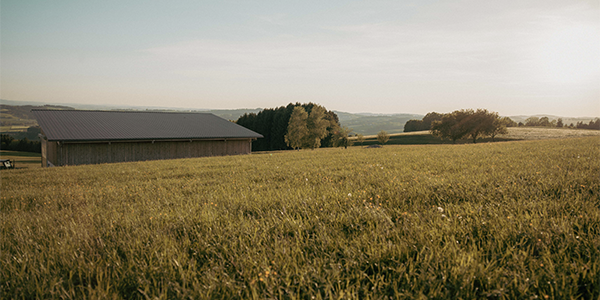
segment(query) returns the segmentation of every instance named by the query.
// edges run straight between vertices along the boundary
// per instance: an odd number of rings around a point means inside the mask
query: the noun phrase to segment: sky
[[[545,114],[575,117],[600,117],[600,1],[552,0],[517,0],[495,1],[468,0],[324,1],[158,1],[0,0],[0,99],[54,103],[172,107],[205,109],[268,108],[295,103],[317,103],[331,110],[358,113],[405,113],[450,112],[457,109],[484,108],[502,115],[522,115]]]

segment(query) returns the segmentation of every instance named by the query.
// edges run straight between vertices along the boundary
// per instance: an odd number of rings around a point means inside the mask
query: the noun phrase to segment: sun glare
[[[597,28],[590,26],[573,26],[554,31],[545,36],[542,44],[542,48],[539,56],[540,70],[544,79],[555,83],[574,84],[581,84],[593,82],[597,82],[600,77],[600,56],[598,55],[600,48]]]

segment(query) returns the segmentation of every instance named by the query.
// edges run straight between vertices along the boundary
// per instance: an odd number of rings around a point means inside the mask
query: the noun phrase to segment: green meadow
[[[599,299],[600,290],[600,137],[450,145],[390,145],[373,149],[361,147],[276,152],[237,156],[50,168],[2,170],[0,206],[0,299],[62,298],[91,299],[413,299],[423,298],[450,299]]]

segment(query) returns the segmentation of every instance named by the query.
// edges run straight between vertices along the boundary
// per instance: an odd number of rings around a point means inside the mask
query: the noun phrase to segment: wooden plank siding
[[[213,156],[248,154],[251,152],[251,143],[252,139],[233,139],[229,140],[196,140],[166,141],[141,141],[143,142],[129,141],[93,142],[65,142],[61,143],[53,142],[47,142],[45,147],[47,152],[44,156],[50,162],[56,166],[110,163],[121,162],[187,158]]]
[[[44,138],[42,138],[42,147],[45,143],[47,149],[42,148],[42,157],[46,157],[42,161],[42,167],[46,167],[48,166],[48,162],[52,164],[53,165],[57,165],[58,157],[58,143],[55,141],[48,141]]]

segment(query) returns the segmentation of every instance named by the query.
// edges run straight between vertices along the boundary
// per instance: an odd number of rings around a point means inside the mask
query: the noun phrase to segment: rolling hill
[[[0,100],[0,109],[2,118],[2,132],[12,131],[7,126],[15,126],[21,130],[26,130],[27,127],[38,125],[29,111],[33,108],[72,109],[103,110],[141,110],[166,111],[209,112],[228,120],[236,120],[245,113],[259,113],[263,108],[254,108],[209,110],[160,107],[122,106],[90,105],[86,105],[68,104],[70,106],[54,104],[50,105],[39,102],[24,102],[5,100]],[[334,111],[338,116],[341,125],[352,129],[354,134],[373,135],[378,133],[379,131],[384,130],[391,134],[400,133],[404,131],[404,126],[407,121],[413,119],[421,119],[424,115],[403,113],[393,114],[351,113],[339,111]],[[545,116],[552,120],[562,118],[565,125],[573,123],[582,122],[587,123],[595,117],[564,117],[539,114],[534,117],[541,117]],[[517,116],[508,116],[516,122],[523,122],[530,116],[521,115]]]

